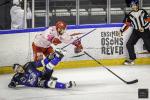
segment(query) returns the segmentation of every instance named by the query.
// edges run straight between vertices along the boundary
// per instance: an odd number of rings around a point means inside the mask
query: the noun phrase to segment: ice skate
[[[68,81],[70,82],[66,84],[66,88],[69,88],[76,87],[76,85],[75,81]]]
[[[123,64],[126,65],[134,65],[134,63],[135,65],[134,60],[126,59],[128,60],[125,60]]]

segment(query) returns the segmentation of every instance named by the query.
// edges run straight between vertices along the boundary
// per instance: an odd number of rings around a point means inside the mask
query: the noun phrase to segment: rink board
[[[55,70],[59,70],[69,68],[69,69],[72,68],[82,68],[93,67],[97,67],[97,66],[101,67],[101,65],[98,65],[95,61],[91,60],[82,60],[80,61],[65,61],[61,62],[58,66],[55,67]],[[97,60],[100,61],[104,66],[109,67],[113,67],[111,66],[115,67],[115,66],[117,67],[118,65],[122,65],[122,64],[125,59],[124,58],[122,59],[113,59]],[[135,64],[140,65],[142,65],[139,67],[142,67],[144,65],[149,65],[150,63],[150,59],[148,58],[138,58],[137,60],[136,58]],[[0,67],[0,74],[4,74],[11,73],[13,72],[11,67],[9,66],[3,66],[5,67]],[[42,68],[42,67],[38,69],[40,70],[44,69]]]
[[[79,32],[83,33],[83,34],[76,36],[79,37],[83,35],[96,28],[96,30],[91,33],[83,38],[82,41],[83,47],[84,45],[84,50],[91,54],[94,57],[105,64],[106,65],[121,65],[126,57],[128,57],[128,54],[125,46],[128,39],[132,31],[132,28],[130,28],[125,32],[123,36],[119,37],[117,36],[118,32],[118,31],[123,24],[120,23],[116,24],[102,24],[86,25],[76,26],[72,25],[68,27],[67,33],[71,34],[75,32]],[[0,73],[11,72],[10,67],[3,67],[6,66],[10,66],[16,63],[24,64],[28,61],[33,60],[32,46],[31,45],[36,34],[45,30],[47,28],[38,28],[34,29],[16,30],[12,30],[0,31],[0,44],[1,48],[0,50],[1,54],[0,63]],[[77,58],[72,58],[72,56],[76,54],[74,54],[74,50],[72,45],[71,45],[66,48],[67,52],[67,53],[63,60],[56,68],[56,69],[67,68],[75,68],[93,66],[97,66],[97,63],[96,63],[89,58],[89,57],[85,55]],[[143,41],[139,40],[135,47],[135,50],[138,58],[136,61],[137,64],[150,64],[149,54],[144,54],[144,52],[148,52],[143,49]],[[67,44],[60,44],[62,45],[58,45],[58,47],[62,47]]]

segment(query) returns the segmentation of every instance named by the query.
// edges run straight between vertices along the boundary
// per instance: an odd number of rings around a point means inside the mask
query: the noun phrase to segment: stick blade
[[[138,82],[138,79],[136,79],[135,80],[128,82],[125,83],[129,84],[133,84]]]
[[[80,55],[76,55],[69,58],[75,58],[80,57],[86,54],[78,54]]]

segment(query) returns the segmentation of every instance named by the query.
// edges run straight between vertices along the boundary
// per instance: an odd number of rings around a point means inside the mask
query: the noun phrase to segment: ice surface
[[[114,72],[121,77],[126,80],[129,81],[133,80],[137,78],[139,81],[138,83],[130,85],[125,84],[105,69],[101,67],[89,68],[69,69],[58,70],[54,72],[54,76],[58,77],[58,81],[65,82],[67,82],[71,80],[76,81],[77,85],[77,87],[65,90],[51,89],[37,88],[23,87],[19,87],[15,89],[11,89],[7,87],[8,84],[12,76],[12,74],[6,75],[0,75],[0,100],[138,100],[138,89],[141,88],[146,88],[150,89],[150,65],[140,65],[136,66],[122,66],[108,67]]]

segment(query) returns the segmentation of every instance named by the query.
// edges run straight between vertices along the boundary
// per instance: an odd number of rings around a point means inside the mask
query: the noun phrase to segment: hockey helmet
[[[19,64],[17,63],[12,66],[12,67],[14,71],[20,73],[24,72],[23,67]]]
[[[65,32],[67,25],[64,21],[57,21],[55,27],[56,25],[56,28],[57,32],[61,35]]]
[[[138,6],[139,5],[139,1],[137,0],[132,0],[130,4],[130,6],[137,5]]]

